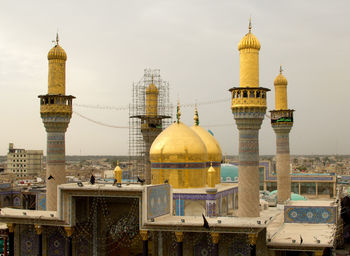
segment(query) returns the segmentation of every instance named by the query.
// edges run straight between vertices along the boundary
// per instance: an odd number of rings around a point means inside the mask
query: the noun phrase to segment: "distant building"
[[[9,151],[7,155],[7,167],[4,173],[12,174],[16,177],[24,177],[36,175],[40,174],[42,172],[43,156],[43,150],[34,150],[18,149],[14,148],[14,144],[9,142]]]

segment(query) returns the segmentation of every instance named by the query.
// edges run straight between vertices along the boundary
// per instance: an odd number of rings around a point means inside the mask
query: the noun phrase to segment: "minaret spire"
[[[59,35],[57,31],[56,36],[56,45],[59,45]]]
[[[177,116],[176,114],[177,118],[177,123],[180,123],[181,112],[180,111],[180,103],[178,100],[177,109]]]
[[[283,68],[282,70],[282,65],[280,65],[280,74],[282,74]]]
[[[251,16],[249,19],[249,33],[251,33],[251,27],[252,29],[251,20]]]
[[[199,117],[197,107],[197,103],[195,106],[195,115],[194,116],[195,126],[198,126],[199,124]]]

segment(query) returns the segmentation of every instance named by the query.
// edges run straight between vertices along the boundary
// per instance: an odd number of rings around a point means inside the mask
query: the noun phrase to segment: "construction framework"
[[[132,102],[129,107],[129,154],[128,177],[126,177],[132,181],[137,180],[137,177],[144,179],[147,184],[151,183],[151,174],[149,152],[151,145],[158,134],[172,123],[172,106],[169,102],[169,83],[161,78],[159,69],[145,69],[144,74],[140,81],[132,85]]]

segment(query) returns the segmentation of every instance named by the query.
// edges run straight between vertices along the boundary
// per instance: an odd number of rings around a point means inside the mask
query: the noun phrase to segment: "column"
[[[183,239],[184,235],[183,232],[179,231],[175,232],[175,233],[177,245],[177,256],[183,256]]]
[[[217,216],[218,213],[216,213],[216,197],[217,189],[213,188],[207,188],[206,191],[207,195],[206,204],[206,216],[210,217],[214,217]]]
[[[35,228],[36,233],[38,236],[38,240],[39,244],[38,246],[39,252],[39,256],[40,256],[44,255],[42,253],[42,233],[43,229],[41,225],[36,225],[34,226]]]
[[[148,231],[146,230],[140,230],[140,234],[143,242],[143,254],[141,255],[145,256],[148,256]]]
[[[9,235],[9,254],[10,256],[14,256],[14,230],[15,224],[9,223],[8,225],[7,223]]]
[[[72,256],[73,254],[72,240],[72,236],[74,231],[74,227],[64,227],[66,234],[66,235],[68,239],[68,256]]]
[[[256,256],[256,243],[258,235],[259,234],[253,233],[252,233],[248,234],[248,235],[250,247],[250,255],[252,256]]]
[[[212,251],[212,256],[219,256],[219,249],[218,245],[219,241],[219,233],[216,233],[212,232],[211,234],[213,246]]]

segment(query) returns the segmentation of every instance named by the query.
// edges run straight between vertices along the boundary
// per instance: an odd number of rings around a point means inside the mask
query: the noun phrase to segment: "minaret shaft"
[[[259,133],[258,129],[250,129],[247,127],[242,127],[240,124],[240,120],[235,119],[239,130],[239,175],[238,208],[238,216],[243,217],[255,217],[259,216]],[[250,123],[255,126],[260,126],[262,122],[262,119],[251,119]]]
[[[278,203],[282,203],[289,199],[291,194],[291,185],[290,166],[290,162],[289,139],[289,133],[291,129],[291,126],[283,126],[285,127],[279,126],[281,127],[273,127],[276,134],[276,159],[277,181],[277,191],[278,189],[277,197]]]

